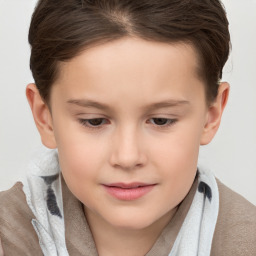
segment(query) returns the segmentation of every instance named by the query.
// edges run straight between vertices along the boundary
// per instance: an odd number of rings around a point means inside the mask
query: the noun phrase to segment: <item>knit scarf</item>
[[[41,249],[45,256],[69,256],[66,246],[65,239],[65,230],[61,182],[61,172],[59,167],[57,150],[50,150],[46,149],[37,156],[39,157],[35,157],[28,167],[28,173],[26,177],[23,181],[23,190],[26,196],[26,200],[35,217],[31,222],[38,236]],[[211,172],[198,169],[198,188],[194,196],[191,206],[179,232],[169,256],[210,256],[211,246],[218,215],[219,205],[219,197],[217,184],[214,176]]]

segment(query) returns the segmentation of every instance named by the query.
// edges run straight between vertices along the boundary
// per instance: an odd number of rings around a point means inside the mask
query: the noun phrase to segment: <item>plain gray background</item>
[[[221,181],[244,196],[256,205],[256,0],[224,0],[229,19],[233,49],[225,68],[223,81],[228,81],[231,85],[231,91],[229,101],[223,117],[222,124],[215,138],[211,144],[201,148],[199,164],[212,170]],[[29,68],[29,47],[27,41],[28,28],[35,1],[29,0],[0,0],[0,129],[0,191],[9,188],[18,180],[24,176],[27,163],[32,154],[41,144],[39,136],[35,127],[25,95],[25,85],[33,81]]]

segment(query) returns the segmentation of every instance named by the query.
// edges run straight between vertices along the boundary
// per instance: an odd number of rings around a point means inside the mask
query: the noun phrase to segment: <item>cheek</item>
[[[161,175],[166,182],[165,186],[167,201],[168,195],[172,195],[173,205],[177,205],[185,197],[189,190],[194,180],[196,174],[197,168],[198,155],[200,142],[200,131],[199,126],[189,124],[179,128],[179,130],[172,133],[161,142],[155,150],[155,161],[154,163],[157,169],[162,171]]]
[[[94,169],[95,165],[100,164],[100,157],[98,156],[104,157],[103,151],[106,151],[106,147],[103,146],[106,145],[106,141],[104,141],[96,135],[85,132],[84,128],[77,122],[73,120],[62,118],[57,121],[54,129],[55,131],[55,136],[59,153],[60,160],[63,168],[67,169],[68,168],[75,172],[82,174],[86,171]]]
[[[79,194],[86,189],[84,188],[90,186],[90,182],[95,182],[98,174],[104,163],[104,158],[107,154],[106,149],[106,143],[97,137],[97,139],[94,138],[95,136],[86,135],[83,131],[72,125],[67,125],[67,122],[65,126],[57,125],[55,131],[59,157],[59,161],[62,172],[66,182],[71,191],[79,198]],[[65,129],[60,129],[60,127],[65,127]],[[85,181],[89,181],[85,185]]]
[[[189,169],[197,164],[197,160],[198,156],[200,141],[200,134],[197,128],[189,127],[188,129],[185,125],[185,128],[180,127],[175,131],[169,133],[168,135],[157,141],[153,142],[155,146],[150,149],[151,153],[150,153],[158,163],[162,163],[168,165],[172,169],[178,169],[182,168],[183,169],[186,165]]]
[[[99,158],[100,152],[95,147],[85,146],[87,145],[81,146],[82,142],[80,144],[74,143],[69,143],[65,144],[63,142],[62,146],[59,150],[59,161],[63,176],[68,187],[75,197],[85,204],[89,204],[93,198],[99,200],[101,198],[95,192],[93,184],[99,184],[99,173],[101,169],[101,163],[102,159]]]
[[[60,145],[58,145],[60,163],[63,172],[70,172],[74,178],[78,179],[84,177],[96,175],[100,167],[103,163],[104,153],[104,149],[97,144],[96,145],[92,143],[88,142],[88,140],[82,138],[77,142],[67,138],[61,141]]]

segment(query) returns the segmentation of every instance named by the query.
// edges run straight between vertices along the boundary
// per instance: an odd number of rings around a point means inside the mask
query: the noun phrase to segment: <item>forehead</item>
[[[61,65],[59,76],[54,86],[63,97],[75,99],[87,96],[96,97],[100,100],[115,100],[121,97],[125,99],[132,98],[136,98],[145,100],[150,99],[154,96],[163,97],[167,94],[173,94],[171,96],[186,100],[198,84],[202,85],[202,82],[198,75],[198,60],[197,55],[193,47],[187,44],[182,43],[170,44],[165,43],[148,41],[136,38],[123,38],[118,40],[102,44],[83,51],[80,55]]]
[[[167,43],[152,41],[147,41],[140,38],[126,37],[120,39],[105,43],[94,45],[83,51],[77,56],[67,62],[61,63],[60,67],[63,75],[67,72],[70,66],[79,68],[83,66],[87,71],[91,71],[96,68],[108,71],[109,67],[115,65],[121,68],[120,64],[124,64],[127,71],[130,66],[126,65],[132,62],[134,67],[138,66],[143,68],[144,70],[156,67],[159,68],[165,69],[170,62],[170,61],[174,61],[178,64],[183,65],[183,68],[192,68],[191,72],[199,69],[199,59],[195,48],[190,44],[182,42],[176,43]]]

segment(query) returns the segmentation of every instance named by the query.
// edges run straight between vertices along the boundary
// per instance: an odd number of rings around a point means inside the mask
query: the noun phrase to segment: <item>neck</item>
[[[128,256],[137,256],[146,255],[154,245],[164,228],[172,218],[176,211],[176,208],[164,216],[156,222],[147,227],[140,229],[116,227],[107,222],[103,219],[98,216],[97,217],[92,213],[85,206],[85,214],[92,233],[99,256],[117,256],[121,255]]]

